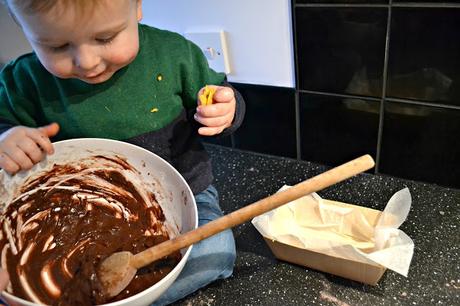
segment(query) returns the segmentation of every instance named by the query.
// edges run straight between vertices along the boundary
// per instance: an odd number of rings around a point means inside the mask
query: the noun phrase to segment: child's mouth
[[[84,76],[85,79],[89,79],[89,80],[98,78],[100,76],[103,74],[104,74],[105,71],[101,71],[103,72],[100,72],[96,74],[91,74]]]
[[[88,83],[99,83],[105,81],[107,76],[107,70],[105,70],[96,74],[93,74],[83,75],[78,78]]]

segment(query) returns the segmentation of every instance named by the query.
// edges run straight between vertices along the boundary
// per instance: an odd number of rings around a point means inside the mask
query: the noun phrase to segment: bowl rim
[[[117,144],[134,148],[138,150],[144,151],[166,165],[184,184],[193,204],[193,211],[195,212],[194,229],[198,228],[198,211],[194,194],[183,176],[167,161],[155,153],[144,148],[124,141],[102,138],[72,138],[74,139],[69,139],[53,142],[53,147],[55,144],[62,145],[85,142],[101,142]],[[115,306],[128,305],[161,286],[171,278],[171,275],[177,274],[177,269],[183,269],[194,245],[190,245],[186,250],[182,258],[176,266],[163,278],[152,286],[130,297],[118,301],[97,305],[100,306]],[[38,306],[39,304],[20,298],[4,291],[0,294],[5,296],[5,297],[23,305],[32,306]],[[5,171],[0,169],[0,173]],[[169,288],[168,286],[165,291]]]

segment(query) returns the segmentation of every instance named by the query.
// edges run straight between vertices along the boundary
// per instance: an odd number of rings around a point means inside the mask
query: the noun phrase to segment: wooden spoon
[[[97,272],[105,292],[105,295],[109,298],[118,295],[131,281],[134,277],[138,269],[164,257],[175,251],[182,249],[222,231],[226,230],[287,203],[303,196],[323,189],[367,170],[374,166],[374,161],[370,155],[365,155],[309,179],[298,184],[284,191],[279,192],[210,222],[198,228],[149,248],[135,255],[126,251],[115,253],[105,259],[99,267]]]

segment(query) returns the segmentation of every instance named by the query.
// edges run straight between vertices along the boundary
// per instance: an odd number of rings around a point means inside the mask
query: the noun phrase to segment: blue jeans
[[[232,275],[236,255],[235,244],[233,235],[231,230],[226,230],[195,244],[185,265],[181,273],[175,281],[159,299],[152,304],[152,306],[166,305],[181,299],[216,280],[226,278]],[[211,185],[205,190],[195,196],[198,212],[199,222],[199,226],[203,225],[223,215],[218,202],[218,194],[216,189]]]

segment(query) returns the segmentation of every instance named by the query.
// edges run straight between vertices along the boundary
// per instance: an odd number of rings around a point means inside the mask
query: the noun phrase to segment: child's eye
[[[96,38],[96,41],[102,44],[108,44],[112,42],[116,36],[115,34],[114,36],[113,36],[106,38]]]
[[[59,52],[63,51],[68,48],[69,44],[62,44],[64,45],[56,46],[51,46],[49,47],[51,51],[55,52]]]

